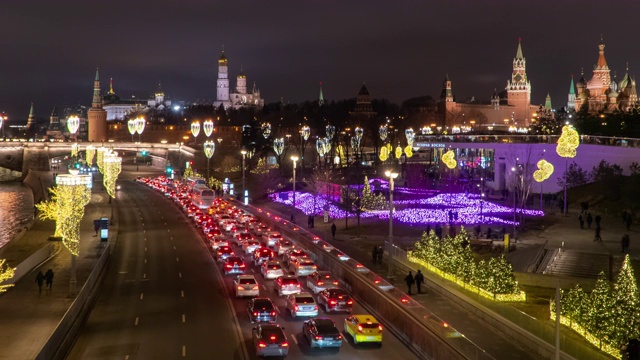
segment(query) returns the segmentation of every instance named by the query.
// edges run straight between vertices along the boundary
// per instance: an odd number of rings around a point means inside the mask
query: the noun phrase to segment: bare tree
[[[316,204],[316,200],[319,196],[327,199],[329,194],[329,188],[334,180],[334,171],[328,167],[323,169],[318,169],[311,174],[310,180],[307,184],[307,188],[310,193],[314,196],[314,202],[313,204],[314,214],[318,214],[318,210]]]

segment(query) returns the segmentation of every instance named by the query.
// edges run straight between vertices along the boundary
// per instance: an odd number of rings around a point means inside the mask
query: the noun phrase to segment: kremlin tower
[[[528,124],[529,116],[529,110],[531,103],[531,84],[527,77],[526,70],[526,61],[523,55],[521,44],[521,38],[519,41],[516,55],[513,61],[512,79],[507,82],[507,104],[516,108],[514,115],[515,119],[524,120],[524,124]]]
[[[94,83],[94,88],[92,104],[91,108],[88,111],[88,142],[102,142],[107,141],[107,112],[103,109],[103,105],[100,86],[99,71],[97,68]]]

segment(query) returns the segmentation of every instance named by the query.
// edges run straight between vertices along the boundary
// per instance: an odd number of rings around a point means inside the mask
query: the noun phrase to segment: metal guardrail
[[[317,263],[330,271],[343,282],[343,286],[349,291],[376,316],[384,320],[388,328],[395,332],[404,343],[417,350],[428,359],[458,359],[495,360],[492,356],[472,342],[442,320],[379,276],[353,259],[346,259],[340,251],[318,237],[272,213],[251,206],[245,206],[263,221],[302,245],[310,252]]]

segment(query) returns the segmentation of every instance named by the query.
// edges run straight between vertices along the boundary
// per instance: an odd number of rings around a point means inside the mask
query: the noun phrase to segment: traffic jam
[[[331,273],[318,267],[306,251],[295,242],[270,228],[253,215],[220,198],[216,198],[210,207],[203,209],[192,202],[189,185],[162,177],[137,179],[175,202],[198,230],[208,247],[224,281],[243,334],[248,352],[253,357],[286,356],[296,354],[319,356],[343,357],[349,354],[357,359],[364,349],[367,355],[362,358],[388,358],[399,355],[393,348],[404,347],[393,335],[384,336],[387,346],[382,347],[385,328],[376,318],[355,302],[350,294]]]

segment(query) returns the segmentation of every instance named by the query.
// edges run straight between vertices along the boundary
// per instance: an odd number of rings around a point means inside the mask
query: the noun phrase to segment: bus
[[[215,191],[203,185],[198,184],[191,189],[190,194],[191,199],[194,205],[198,206],[201,209],[206,209],[210,207],[213,203],[215,199]]]

